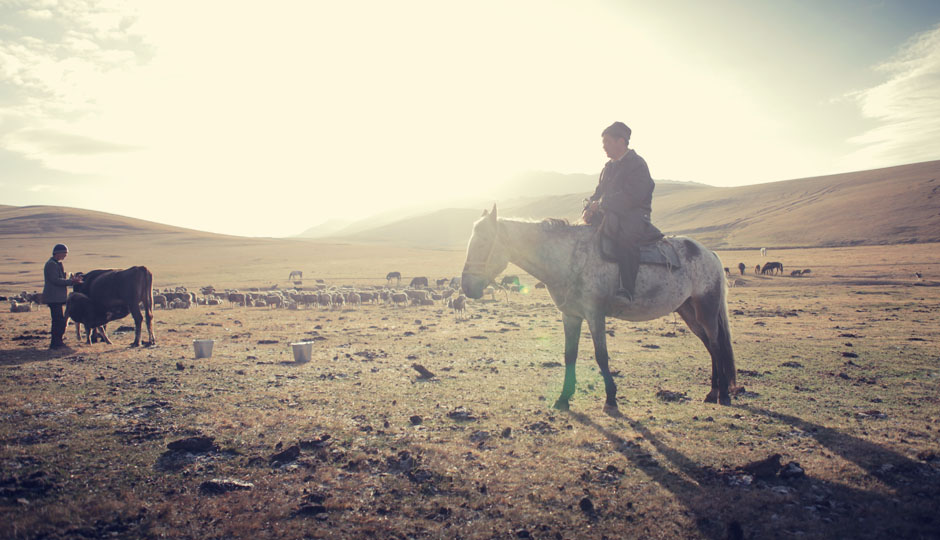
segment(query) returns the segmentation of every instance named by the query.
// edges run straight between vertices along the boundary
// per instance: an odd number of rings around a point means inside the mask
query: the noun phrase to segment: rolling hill
[[[879,169],[729,188],[722,188],[693,183],[658,181],[653,200],[653,222],[667,234],[691,235],[715,249],[865,245],[940,242],[940,160]],[[237,238],[186,229],[112,214],[73,208],[41,206],[19,207],[0,205],[0,240],[5,242],[13,238],[60,238],[156,235],[161,245],[217,239],[238,243]],[[396,217],[393,212],[348,224],[320,242],[369,243],[435,249],[461,249],[466,245],[472,223],[479,217],[483,208],[454,207],[419,213],[403,212]],[[576,220],[588,191],[560,194],[564,185],[590,188],[591,175],[548,175],[553,195],[519,197],[520,189],[513,190],[513,196],[497,200],[500,215],[535,219],[559,217]],[[530,179],[519,185],[534,186],[538,182]],[[266,239],[251,239],[252,244]]]
[[[892,244],[940,241],[940,160],[880,169],[729,188],[722,188],[692,183],[658,182],[653,201],[653,221],[665,233],[693,236],[714,249],[761,247],[794,247]],[[398,242],[406,245],[456,249],[465,245],[472,224],[483,209],[449,209],[412,217],[397,222],[338,237],[363,242]],[[574,221],[579,218],[582,201],[591,191],[570,194],[497,201],[500,215],[535,219],[561,217]]]

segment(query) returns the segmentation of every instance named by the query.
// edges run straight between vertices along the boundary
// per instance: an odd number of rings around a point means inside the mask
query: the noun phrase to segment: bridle
[[[474,275],[481,276],[486,274],[486,270],[489,266],[493,259],[494,254],[496,251],[496,247],[499,242],[499,224],[497,220],[495,227],[495,232],[487,257],[481,262],[467,260],[462,272]],[[475,271],[474,268],[479,268],[481,271]]]

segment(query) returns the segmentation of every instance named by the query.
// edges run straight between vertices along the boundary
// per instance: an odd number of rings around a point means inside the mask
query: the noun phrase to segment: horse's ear
[[[493,219],[495,221],[497,218],[497,208],[495,202],[490,213],[491,219]]]

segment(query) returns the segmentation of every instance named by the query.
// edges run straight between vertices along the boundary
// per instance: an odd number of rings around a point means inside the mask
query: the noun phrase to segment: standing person
[[[49,306],[51,314],[51,340],[50,349],[57,349],[65,347],[63,340],[67,324],[64,315],[64,308],[68,295],[67,287],[80,282],[80,278],[68,279],[61,261],[65,259],[68,253],[68,247],[63,244],[56,244],[53,249],[52,256],[44,265],[44,286],[42,296],[42,301]]]
[[[620,286],[615,294],[632,302],[634,294],[636,278],[639,268],[639,247],[644,244],[654,242],[662,238],[663,234],[650,221],[652,194],[655,186],[645,160],[628,146],[632,131],[622,122],[615,122],[602,132],[602,143],[604,151],[610,159],[602,170],[597,188],[585,207],[582,218],[586,224],[600,224],[601,232],[615,243],[620,275]]]

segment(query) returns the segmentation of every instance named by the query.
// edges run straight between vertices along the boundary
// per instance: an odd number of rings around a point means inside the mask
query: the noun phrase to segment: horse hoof
[[[619,409],[617,405],[605,404],[603,408],[604,413],[611,417],[618,418],[622,418],[623,416]]]
[[[730,396],[725,395],[720,397],[719,396],[718,403],[721,405],[726,406],[730,406],[732,402]]]
[[[562,411],[567,411],[570,409],[568,401],[557,400],[553,406],[554,409]]]
[[[128,347],[131,348],[135,348],[139,347],[139,343],[133,343]]]
[[[706,403],[717,403],[718,401],[717,397],[710,393],[704,398],[706,399],[702,400]]]

